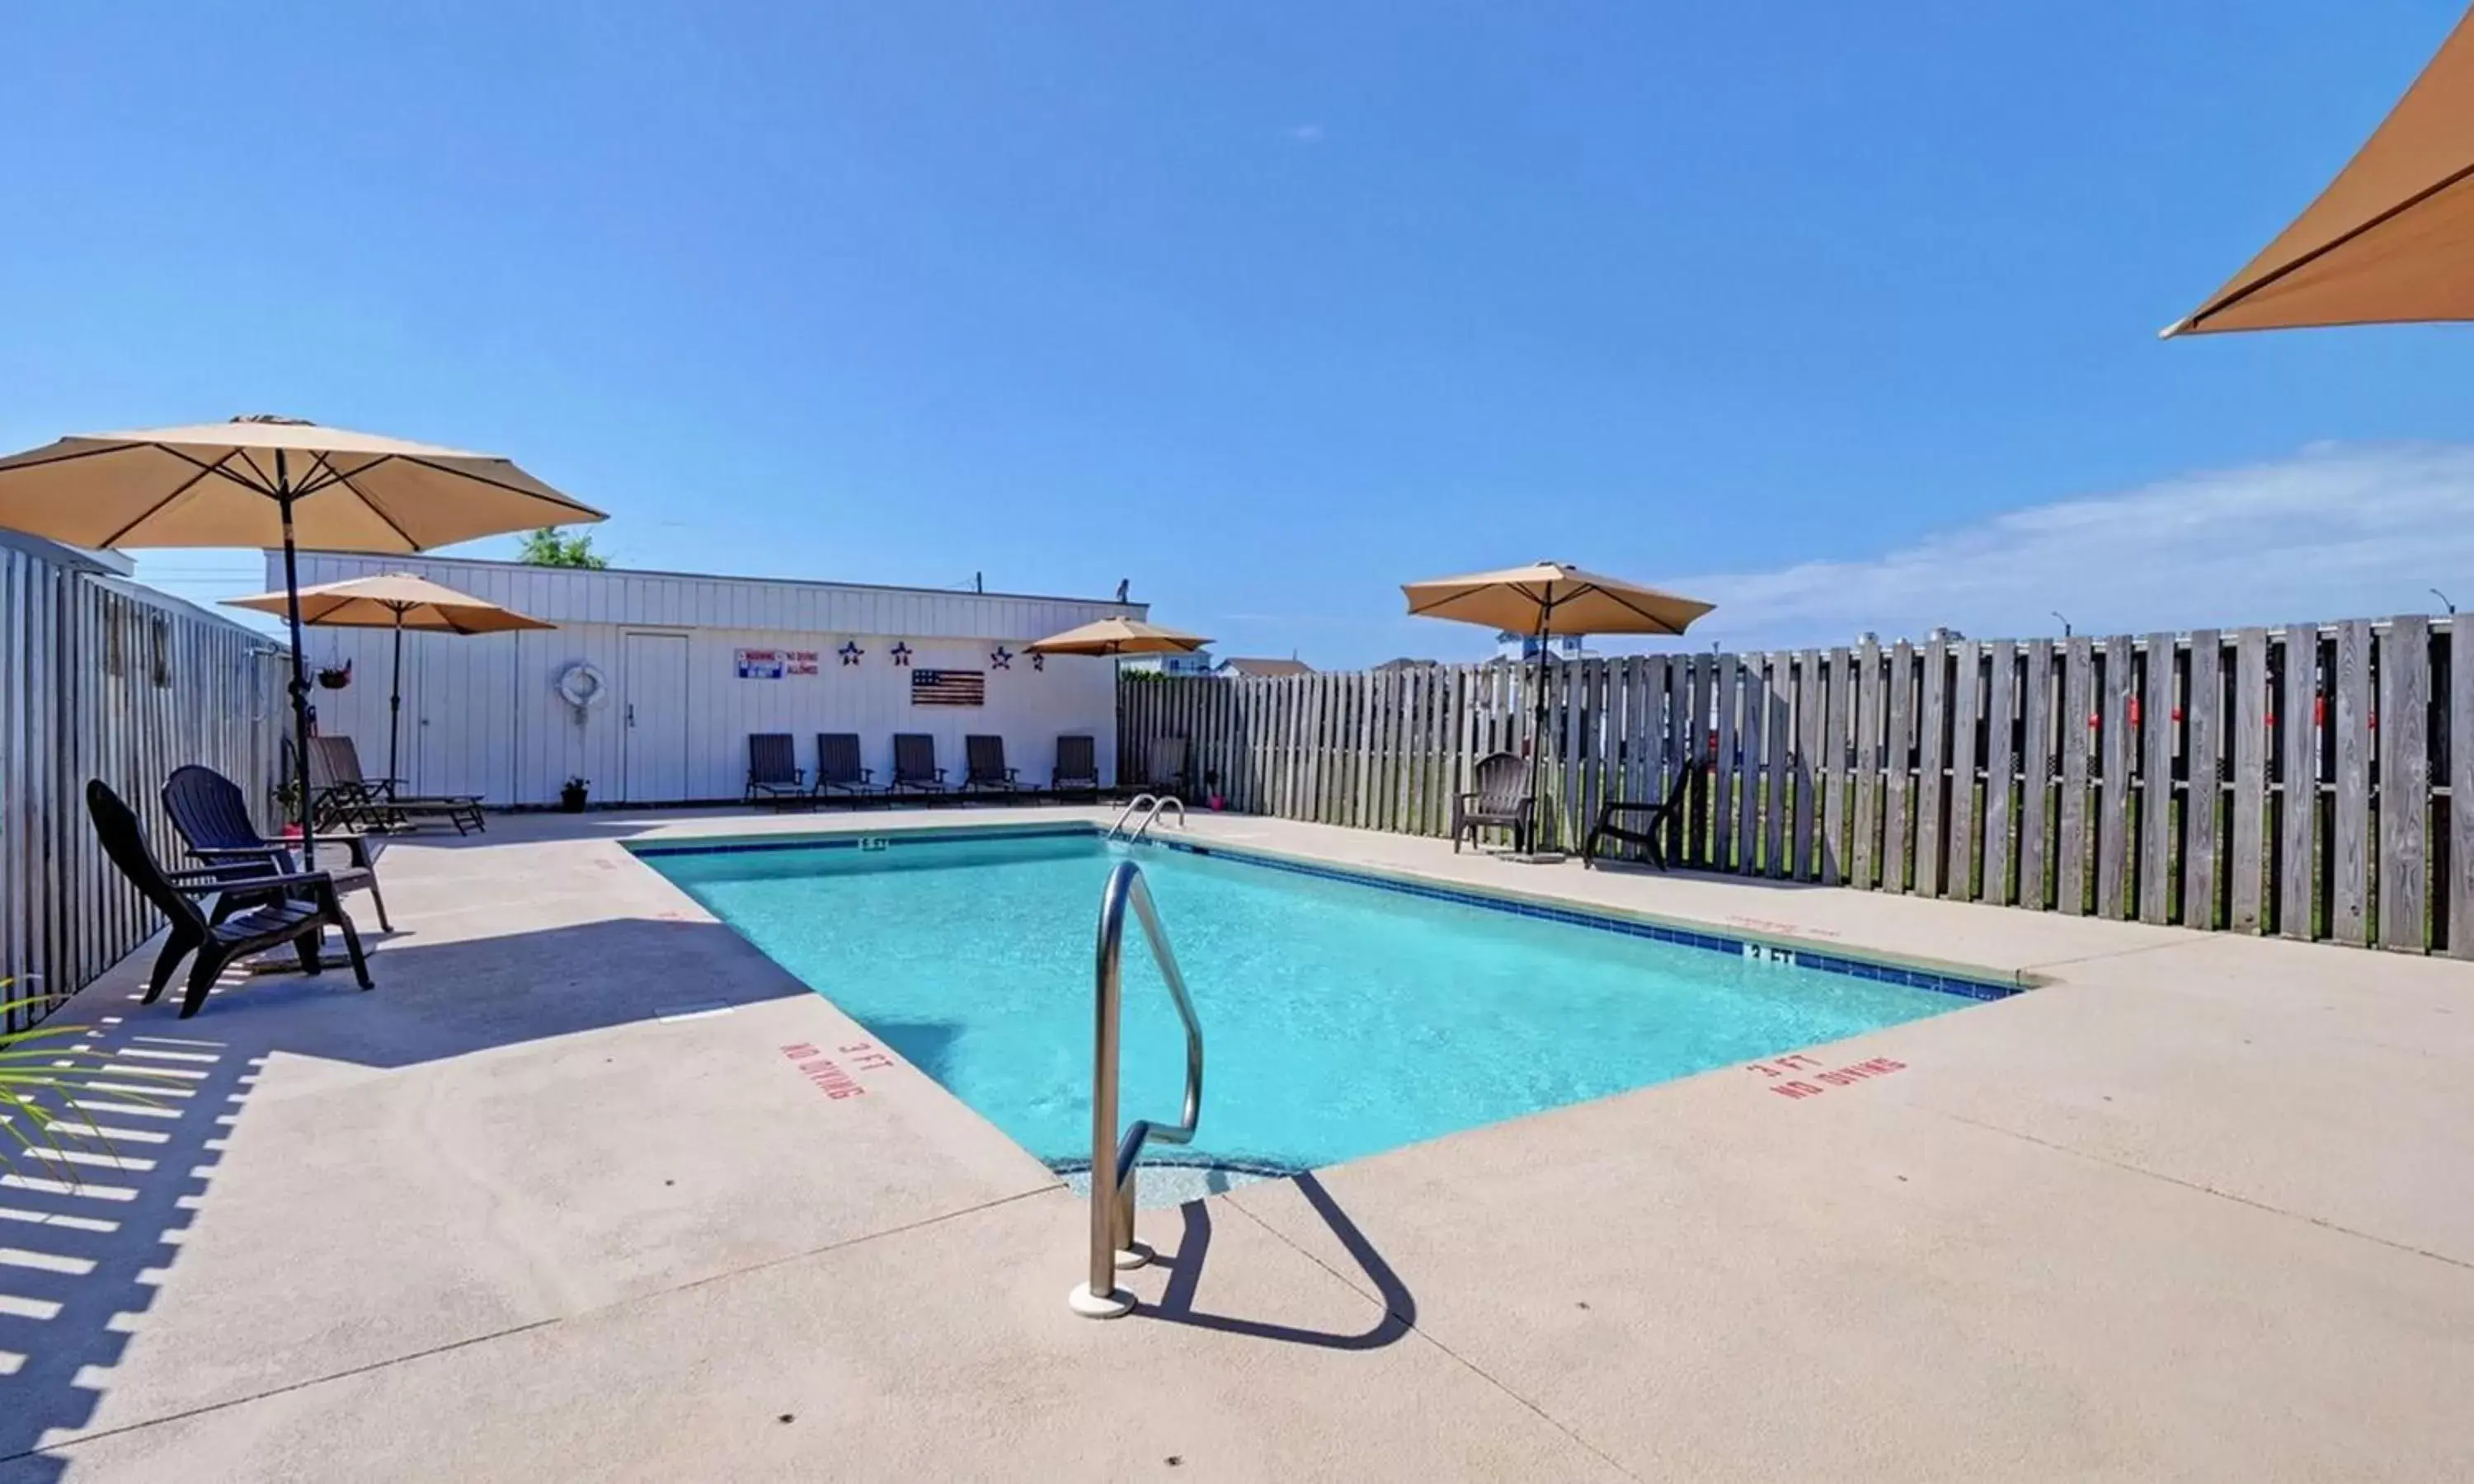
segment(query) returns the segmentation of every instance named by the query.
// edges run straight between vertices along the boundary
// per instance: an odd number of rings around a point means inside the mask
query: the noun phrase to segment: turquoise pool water
[[[1792,1050],[1968,1005],[1959,995],[1658,942],[1229,859],[1149,847],[1135,849],[1205,1029],[1208,1072],[1200,1131],[1190,1150],[1160,1153],[1278,1169],[1316,1167],[1500,1119]],[[774,849],[643,856],[726,922],[1040,1158],[1063,1168],[1088,1159],[1094,928],[1103,883],[1128,848],[1083,834],[895,843],[885,850]],[[1181,1089],[1184,1041],[1170,997],[1130,922],[1126,952],[1122,1116],[1176,1119]]]

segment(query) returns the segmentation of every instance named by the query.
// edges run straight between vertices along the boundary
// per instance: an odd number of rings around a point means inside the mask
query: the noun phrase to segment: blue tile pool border
[[[851,832],[762,839],[739,837],[709,843],[668,842],[621,842],[623,849],[640,857],[773,852],[794,850],[876,848],[880,841],[883,848],[964,840],[1090,837],[1102,832],[1090,825],[1026,825],[1012,826],[912,827],[873,835]]]
[[[1811,947],[1687,927],[1526,898],[1455,888],[1418,879],[1312,863],[1247,849],[1154,838],[1141,843],[1172,850],[1731,955],[1766,961],[1981,1001],[1999,1000],[2023,992],[2023,984],[1871,960]],[[646,858],[817,850],[886,849],[969,840],[1094,837],[1104,831],[1090,824],[911,827],[874,835],[851,832],[762,839],[740,837],[711,842],[620,842],[630,853]]]
[[[1883,963],[1810,948],[1800,944],[1791,945],[1534,901],[1451,888],[1419,880],[1320,865],[1241,850],[1164,840],[1147,842],[1169,850],[1324,878],[1741,957],[1768,955],[1774,962],[1984,1001],[2005,998],[2022,991],[2023,985]]]

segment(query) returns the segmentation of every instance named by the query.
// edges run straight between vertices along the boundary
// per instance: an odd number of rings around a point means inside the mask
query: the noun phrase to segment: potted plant
[[[1219,787],[1219,776],[1216,771],[1206,771],[1204,775],[1205,790],[1209,808],[1216,813],[1225,809],[1225,801]]]
[[[570,813],[580,813],[586,811],[590,780],[580,777],[570,777],[562,786],[560,797],[562,810]]]
[[[321,667],[317,673],[317,682],[320,686],[329,689],[343,689],[351,683],[352,673],[352,661],[347,660],[341,667]]]

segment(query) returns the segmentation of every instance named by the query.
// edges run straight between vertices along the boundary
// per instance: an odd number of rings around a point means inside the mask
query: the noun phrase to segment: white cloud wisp
[[[2474,444],[2311,445],[2290,459],[2167,480],[2120,493],[2073,499],[1996,515],[1868,560],[1807,562],[1771,571],[1678,579],[1674,586],[1720,605],[1696,631],[1734,648],[1849,643],[1861,631],[1912,638],[1943,624],[1978,637],[2058,634],[2053,610],[2068,615],[2078,633],[2106,634],[2388,615],[2438,610],[2432,586],[2474,606]]]

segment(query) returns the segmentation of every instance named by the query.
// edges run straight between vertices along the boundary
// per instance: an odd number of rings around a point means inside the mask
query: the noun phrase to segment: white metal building
[[[950,780],[961,779],[965,734],[999,734],[1026,784],[1048,785],[1060,734],[1091,735],[1104,779],[1114,778],[1116,668],[1111,658],[1027,656],[1028,641],[1111,615],[1145,616],[1147,606],[1107,601],[638,571],[569,569],[448,558],[303,553],[303,586],[406,571],[557,625],[554,630],[474,636],[405,634],[401,768],[416,792],[477,794],[493,804],[552,804],[569,777],[588,778],[594,803],[738,800],[744,786],[749,733],[788,732],[813,778],[816,732],[856,732],[878,782],[889,778],[894,732],[931,733]],[[392,634],[378,629],[308,628],[304,642],[313,668],[352,667],[349,685],[312,690],[321,731],[352,734],[367,771],[385,769]],[[280,553],[268,555],[269,588],[282,586]],[[588,706],[570,701],[596,682],[601,693]]]

